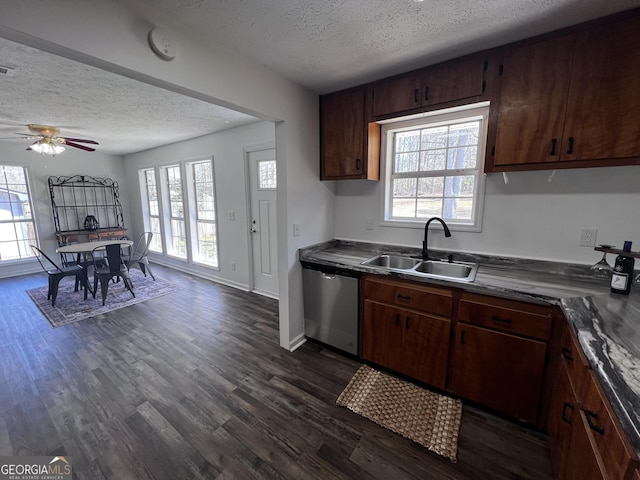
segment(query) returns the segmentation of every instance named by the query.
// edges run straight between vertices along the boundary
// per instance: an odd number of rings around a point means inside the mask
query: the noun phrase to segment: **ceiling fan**
[[[33,124],[29,124],[27,127],[31,133],[30,134],[16,133],[28,139],[36,141],[26,149],[35,151],[39,153],[53,155],[60,153],[65,150],[64,145],[91,152],[96,150],[94,148],[80,144],[83,143],[98,145],[98,142],[91,140],[66,137],[60,136],[60,131],[58,128],[45,125]]]

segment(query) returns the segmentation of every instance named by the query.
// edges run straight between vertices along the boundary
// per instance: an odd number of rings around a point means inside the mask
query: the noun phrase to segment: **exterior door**
[[[253,256],[252,266],[253,274],[253,291],[278,299],[277,249],[276,194],[277,181],[276,176],[276,160],[275,149],[255,150],[248,153],[248,166],[250,190],[250,201],[251,209],[249,218],[250,226],[251,244]]]

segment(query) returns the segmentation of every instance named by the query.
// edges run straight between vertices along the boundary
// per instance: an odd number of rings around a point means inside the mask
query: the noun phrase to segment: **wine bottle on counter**
[[[631,256],[626,256],[624,252],[631,252],[632,241],[624,241],[623,251],[616,259],[612,274],[611,285],[611,292],[614,293],[629,295],[632,282],[635,259]]]

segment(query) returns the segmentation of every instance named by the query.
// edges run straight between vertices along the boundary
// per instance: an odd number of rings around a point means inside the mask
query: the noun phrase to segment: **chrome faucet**
[[[432,217],[426,222],[424,235],[423,246],[421,254],[422,259],[426,260],[429,259],[428,252],[428,245],[427,243],[428,231],[430,223],[435,220],[441,223],[443,227],[444,231],[445,237],[450,237],[451,233],[447,225],[441,218],[437,217]]]

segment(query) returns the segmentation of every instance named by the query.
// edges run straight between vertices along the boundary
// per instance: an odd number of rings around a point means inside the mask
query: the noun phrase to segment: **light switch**
[[[300,224],[298,223],[293,223],[293,236],[295,237],[300,236]]]

